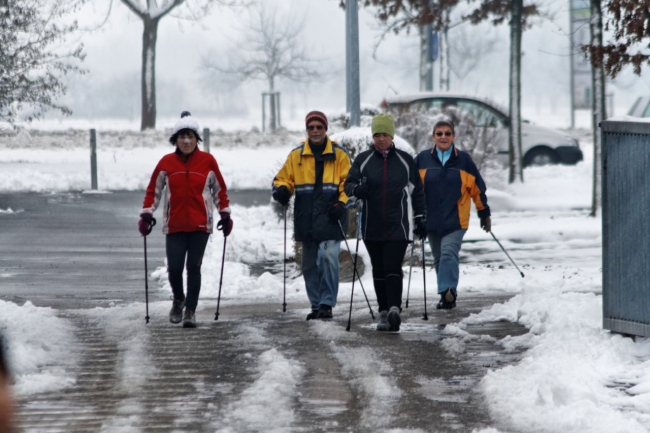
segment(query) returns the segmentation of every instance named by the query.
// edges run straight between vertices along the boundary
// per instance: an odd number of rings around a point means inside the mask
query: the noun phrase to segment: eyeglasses
[[[453,133],[449,131],[445,131],[444,133],[442,132],[436,132],[435,135],[439,137],[446,136],[452,136],[453,134]]]
[[[324,126],[320,125],[309,125],[311,126],[307,126],[307,130],[323,130],[324,128]]]

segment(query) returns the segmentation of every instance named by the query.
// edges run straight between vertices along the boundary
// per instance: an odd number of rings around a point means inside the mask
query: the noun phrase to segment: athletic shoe
[[[328,305],[322,304],[320,304],[318,312],[317,319],[329,319],[333,318],[332,309],[332,307]]]
[[[181,301],[173,299],[172,307],[169,314],[169,318],[170,322],[176,324],[181,322],[182,320],[183,309],[185,304],[185,300]]]
[[[387,321],[389,325],[389,331],[394,332],[399,331],[401,322],[401,319],[399,313],[399,308],[395,306],[390,308],[387,317]]]
[[[379,314],[380,314],[380,318],[376,328],[377,331],[388,331],[390,327],[388,320],[388,312],[386,311],[380,311]]]
[[[306,321],[318,319],[318,316],[319,310],[312,310],[306,317]]]
[[[183,319],[183,328],[196,328],[197,324],[196,323],[195,312],[192,311],[186,308],[185,313]]]

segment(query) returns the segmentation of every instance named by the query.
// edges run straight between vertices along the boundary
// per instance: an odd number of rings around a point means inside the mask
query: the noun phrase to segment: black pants
[[[180,232],[166,235],[166,248],[168,275],[174,298],[178,300],[186,299],[186,308],[192,311],[196,311],[201,284],[201,270],[202,260],[209,237],[209,233],[196,231],[194,232]],[[187,270],[187,296],[185,296],[183,286],[183,272],[184,266]]]
[[[373,280],[379,308],[379,311],[387,311],[393,306],[401,308],[403,284],[403,278],[402,265],[407,246],[409,241],[364,241],[367,250],[370,256],[372,268]]]

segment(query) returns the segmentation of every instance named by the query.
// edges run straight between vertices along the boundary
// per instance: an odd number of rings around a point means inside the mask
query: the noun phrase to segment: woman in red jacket
[[[217,209],[221,218],[216,227],[228,237],[234,224],[231,219],[227,189],[215,158],[210,154],[198,149],[197,144],[202,140],[199,133],[199,126],[188,111],[184,111],[174,127],[172,135],[169,140],[171,144],[176,146],[175,152],[166,155],[160,160],[153,173],[145,196],[138,226],[140,232],[144,237],[149,234],[154,223],[153,214],[163,196],[163,232],[166,236],[166,248],[168,275],[173,294],[173,302],[169,317],[171,323],[183,323],[183,327],[196,328],[195,310],[197,306],[201,283],[201,264],[208,239],[213,230],[213,204]],[[183,287],[183,271],[184,265],[187,271],[187,297]]]

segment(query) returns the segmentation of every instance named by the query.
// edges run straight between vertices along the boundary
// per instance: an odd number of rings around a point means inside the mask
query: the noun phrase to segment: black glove
[[[287,187],[285,186],[279,186],[273,194],[273,198],[281,204],[286,207],[289,203],[291,197],[291,193]]]
[[[340,201],[332,205],[328,212],[328,215],[332,220],[337,221],[341,219],[346,212],[345,205],[341,202]]]
[[[354,197],[358,198],[359,199],[367,199],[369,195],[368,185],[364,182],[362,182],[354,188],[353,193]]]
[[[491,220],[490,216],[486,216],[486,217],[481,218],[480,223],[481,228],[486,232],[488,232],[488,234],[491,230]]]
[[[229,213],[225,212],[220,212],[221,219],[220,220],[217,224],[217,229],[221,231],[223,231],[224,237],[228,236],[231,232],[233,227],[233,222],[231,218]]]
[[[427,234],[426,223],[426,218],[423,216],[419,216],[414,218],[414,226],[413,232],[414,234],[422,239],[426,238]]]
[[[155,218],[153,218],[152,214],[148,213],[143,213],[140,215],[140,219],[138,223],[138,229],[142,236],[146,236],[151,233],[153,227],[155,226],[156,222]]]

